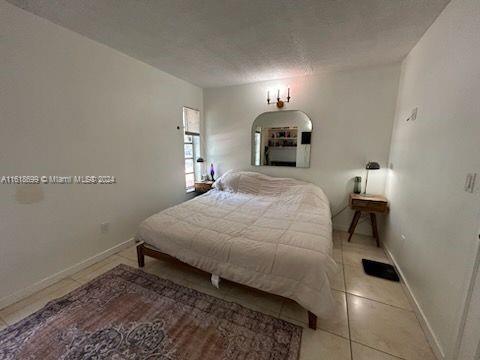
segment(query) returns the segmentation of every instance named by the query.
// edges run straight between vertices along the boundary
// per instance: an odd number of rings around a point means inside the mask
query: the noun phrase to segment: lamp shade
[[[366,169],[369,170],[376,170],[380,169],[380,166],[378,162],[370,161],[366,164]]]
[[[202,163],[206,161],[201,157],[200,157],[198,158],[197,158],[196,162],[198,163]]]

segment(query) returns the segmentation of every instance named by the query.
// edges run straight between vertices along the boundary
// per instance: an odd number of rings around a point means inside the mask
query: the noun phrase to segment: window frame
[[[196,160],[201,156],[201,134],[194,132],[186,131],[186,122],[184,108],[188,109],[193,110],[198,112],[199,120],[201,122],[200,115],[200,111],[199,110],[187,107],[182,107],[183,121],[183,134],[184,142],[183,140],[184,162],[187,160],[192,160],[193,164],[193,171],[187,172],[186,167],[184,163],[185,186],[185,189],[187,193],[191,192],[195,190],[195,186],[187,187],[187,175],[193,175],[194,183],[200,180],[197,175],[199,172],[197,168]],[[185,151],[185,145],[192,145],[192,157],[188,156],[187,158]],[[192,137],[191,138],[191,142],[186,141],[188,136]],[[197,144],[195,143],[195,139],[199,143]],[[200,122],[199,126],[201,126]]]
[[[189,192],[194,191],[194,185],[190,187],[187,186],[187,178],[186,180],[187,175],[189,175],[193,174],[194,179],[194,183],[197,179],[195,168],[196,161],[195,159],[199,157],[196,153],[195,149],[194,138],[197,137],[199,142],[200,140],[200,134],[197,134],[184,132],[184,148],[185,150],[185,145],[191,145],[192,147],[192,157],[187,157],[187,156],[184,149],[184,162],[187,160],[192,160],[193,164],[192,166],[193,170],[194,171],[188,172],[187,171],[185,164],[184,166],[185,182],[185,186],[186,192]],[[187,136],[191,136],[191,142],[189,142],[185,141]]]

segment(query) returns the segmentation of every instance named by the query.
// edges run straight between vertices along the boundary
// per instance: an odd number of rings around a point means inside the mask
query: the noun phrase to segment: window
[[[195,161],[201,156],[200,147],[200,111],[184,107],[183,112],[184,138],[184,149],[185,173],[186,191],[188,192],[194,190],[194,182],[201,179],[201,171],[200,164]]]
[[[256,166],[260,166],[261,164],[261,131],[256,130],[254,139],[255,141],[255,164]]]

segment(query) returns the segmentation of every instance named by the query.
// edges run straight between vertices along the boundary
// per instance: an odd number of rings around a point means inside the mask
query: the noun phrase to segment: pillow
[[[238,184],[241,172],[237,170],[229,170],[219,178],[217,179],[213,185],[213,187],[214,187],[221,191],[237,192],[238,190]]]

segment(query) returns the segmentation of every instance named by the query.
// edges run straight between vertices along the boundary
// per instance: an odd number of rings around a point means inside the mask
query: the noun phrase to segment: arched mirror
[[[283,111],[266,112],[259,115],[254,121],[252,128],[251,164],[255,166],[285,166],[307,168],[310,166],[310,153],[312,126],[312,122],[306,114],[297,110],[285,110]]]

